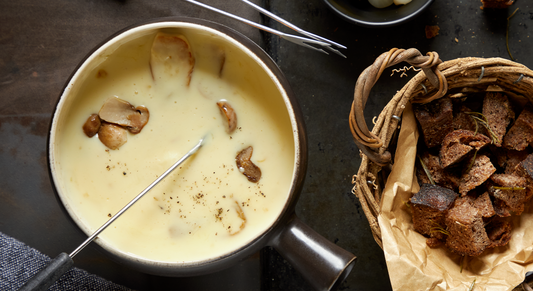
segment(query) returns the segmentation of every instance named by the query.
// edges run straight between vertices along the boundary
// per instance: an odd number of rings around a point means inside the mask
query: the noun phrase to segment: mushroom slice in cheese
[[[168,80],[169,77],[174,80],[178,80],[182,85],[189,86],[195,62],[188,40],[184,36],[180,35],[168,34],[159,32],[156,36],[152,44],[151,52],[150,65],[151,72],[155,83],[157,84],[159,80]]]
[[[104,121],[122,126],[128,129],[133,134],[139,133],[149,120],[149,112],[147,108],[143,106],[139,106],[135,107],[128,102],[116,97],[109,97],[100,110],[98,115]]]
[[[105,122],[103,122],[98,132],[98,138],[104,145],[110,149],[115,150],[119,148],[127,142],[127,130],[122,127],[121,126]]]
[[[251,157],[253,152],[253,147],[249,146],[238,153],[236,157],[236,163],[239,170],[242,174],[246,176],[249,181],[252,182],[257,183],[261,177],[262,174],[260,168],[251,161]]]
[[[226,130],[229,133],[231,133],[236,129],[237,125],[237,116],[234,109],[233,108],[227,101],[222,100],[218,102],[217,103],[222,115],[225,119],[227,127]]]

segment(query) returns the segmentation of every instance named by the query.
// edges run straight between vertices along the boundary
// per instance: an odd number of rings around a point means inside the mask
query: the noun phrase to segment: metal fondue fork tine
[[[252,26],[257,28],[279,36],[286,40],[302,46],[322,52],[326,54],[330,54],[329,53],[320,48],[316,48],[308,44],[313,44],[329,49],[331,46],[331,44],[321,41],[315,39],[311,39],[293,35],[284,33],[274,29],[265,26],[235,15],[200,2],[193,0],[185,0],[185,1],[224,15]]]
[[[61,253],[48,264],[45,268],[41,270],[26,282],[18,291],[27,291],[46,290],[66,272],[72,267],[73,263],[72,258],[91,242],[105,229],[142,197],[182,163],[196,152],[203,144],[206,137],[203,137],[197,144],[175,163],[146,188],[97,230],[69,255],[63,252]]]
[[[289,22],[267,10],[253,3],[248,0],[240,0],[249,5],[253,8],[269,17],[290,28],[302,34],[312,38],[318,40],[325,42],[331,45],[331,46],[325,48],[345,58],[347,57],[337,50],[332,47],[333,45],[341,48],[346,49],[347,47],[345,46],[325,38],[314,34],[304,30]]]

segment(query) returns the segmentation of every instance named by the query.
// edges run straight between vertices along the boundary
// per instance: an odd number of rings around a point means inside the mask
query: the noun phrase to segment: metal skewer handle
[[[313,44],[322,47],[326,48],[330,48],[330,44],[319,40],[306,38],[289,34],[284,33],[266,26],[259,24],[241,17],[208,5],[194,0],[185,0],[185,1],[229,17],[247,24],[257,28],[279,36],[286,40],[305,47],[322,52],[328,54],[327,52],[320,48],[314,47],[308,44]]]

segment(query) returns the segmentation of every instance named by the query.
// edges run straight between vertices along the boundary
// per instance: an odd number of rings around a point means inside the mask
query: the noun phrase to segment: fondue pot
[[[294,209],[303,184],[307,165],[307,140],[302,115],[294,95],[281,71],[270,57],[258,46],[246,37],[227,27],[204,20],[181,17],[159,19],[129,27],[115,34],[92,51],[78,66],[68,81],[62,92],[54,113],[49,140],[49,163],[53,182],[58,195],[68,213],[75,223],[89,236],[93,232],[76,211],[68,197],[69,193],[64,176],[59,173],[60,166],[61,142],[60,133],[68,120],[68,116],[84,81],[89,73],[103,61],[105,55],[113,52],[121,45],[125,44],[138,37],[166,29],[177,29],[213,36],[228,42],[243,52],[247,58],[264,70],[276,87],[280,94],[271,98],[281,98],[289,117],[294,141],[294,162],[289,192],[279,215],[265,230],[246,243],[237,247],[231,251],[215,257],[195,261],[167,262],[146,259],[121,250],[102,239],[95,240],[99,248],[115,261],[145,273],[166,276],[193,276],[217,271],[226,268],[255,253],[265,246],[272,246],[286,259],[318,290],[331,290],[340,284],[347,276],[353,267],[355,257],[318,234],[296,217]]]

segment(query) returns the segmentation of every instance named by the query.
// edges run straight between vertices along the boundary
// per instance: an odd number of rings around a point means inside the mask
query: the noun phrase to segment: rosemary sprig
[[[455,223],[460,225],[466,228],[467,226],[467,225],[460,223],[462,222],[456,221],[455,222]]]
[[[428,168],[427,167],[420,156],[418,154],[417,156],[421,165],[429,180],[432,185],[435,185],[435,183]]]
[[[431,227],[430,230],[432,232],[439,232],[443,234],[448,236],[450,235],[449,231],[440,226],[434,226],[436,227]]]
[[[472,116],[475,120],[480,122],[489,132],[491,136],[493,143],[498,143],[500,142],[498,138],[491,128],[490,127],[488,123],[480,118],[473,116]]]
[[[506,45],[508,53],[512,61],[513,60],[514,62],[514,59],[510,51],[509,44],[509,34],[510,18],[512,18],[518,10],[520,8],[518,8],[507,18],[507,22],[506,39]]]
[[[477,134],[478,130],[478,123],[482,124],[488,131],[490,133],[491,137],[493,143],[498,143],[500,142],[497,136],[490,127],[486,118],[482,113],[474,112],[464,112],[469,115],[473,118],[476,123],[476,130],[475,134]],[[481,116],[481,118],[479,117],[477,116]]]
[[[523,190],[527,189],[525,187],[517,186],[513,187],[507,186],[492,186],[493,189],[504,190]]]
[[[470,172],[471,168],[472,170],[473,165],[474,165],[478,150],[477,149],[474,153],[474,156],[473,156],[469,165],[467,169],[466,173]]]
[[[437,231],[435,232],[439,232],[445,235],[450,235],[450,232],[446,229],[441,226],[441,225],[434,221],[435,220],[430,219],[430,221],[434,226],[430,228],[431,233],[432,232]]]
[[[476,115],[481,117],[484,121],[487,121],[486,117],[481,113],[477,112],[464,112],[467,114],[472,116]]]
[[[475,118],[474,117],[475,125],[475,129],[474,136],[478,134],[479,129],[479,125]]]
[[[476,281],[476,277],[471,284],[468,290],[468,291],[472,291]]]

